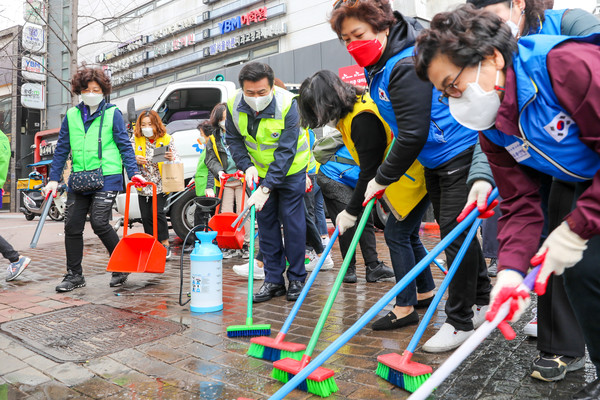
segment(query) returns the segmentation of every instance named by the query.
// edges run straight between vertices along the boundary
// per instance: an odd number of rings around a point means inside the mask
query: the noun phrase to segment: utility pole
[[[78,68],[78,0],[71,0],[71,28],[70,53],[71,60],[70,67],[70,73],[71,77],[74,75]],[[74,106],[78,104],[78,97],[75,93],[71,93],[72,105]]]

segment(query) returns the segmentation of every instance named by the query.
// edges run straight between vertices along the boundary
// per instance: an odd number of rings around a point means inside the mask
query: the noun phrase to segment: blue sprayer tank
[[[200,242],[196,241],[194,249],[190,256],[191,262],[191,293],[190,310],[193,312],[215,312],[223,309],[222,282],[222,264],[223,254],[217,245],[213,244],[213,240],[217,237],[217,232],[213,231],[206,232],[200,231],[195,233]]]

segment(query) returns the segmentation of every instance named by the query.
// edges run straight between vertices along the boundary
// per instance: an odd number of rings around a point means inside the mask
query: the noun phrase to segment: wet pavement
[[[283,385],[270,377],[273,363],[246,356],[250,338],[227,338],[226,326],[245,324],[247,281],[233,273],[231,266],[245,262],[240,259],[223,260],[223,311],[203,314],[190,313],[189,306],[179,307],[177,293],[179,289],[179,259],[167,262],[165,274],[133,274],[123,288],[109,288],[110,275],[104,271],[109,257],[97,238],[85,239],[84,270],[87,286],[66,294],[57,294],[54,289],[64,274],[65,257],[62,242],[44,243],[34,250],[28,249],[29,235],[13,235],[12,242],[22,253],[32,258],[32,263],[15,282],[0,281],[0,324],[82,305],[104,305],[182,325],[182,330],[153,341],[137,345],[133,342],[128,348],[82,362],[58,362],[37,352],[35,348],[0,331],[0,399],[235,399],[239,396],[265,400]],[[566,379],[552,384],[529,378],[529,366],[536,353],[536,343],[520,331],[532,315],[530,309],[515,326],[517,338],[509,343],[496,331],[437,389],[433,398],[450,399],[568,399],[573,392],[596,377],[589,360],[584,369],[567,374]],[[372,331],[369,324],[323,365],[335,371],[335,379],[340,390],[330,399],[405,399],[409,394],[375,375],[378,355],[394,352],[401,353],[410,341],[417,325],[394,331]],[[393,281],[366,283],[359,250],[357,267],[358,283],[342,286],[315,350],[315,356],[337,338],[394,285]],[[286,337],[286,341],[307,344],[342,262],[338,247],[333,248],[334,270],[321,272]],[[254,306],[254,324],[271,324],[271,337],[275,337],[293,305],[283,296]],[[431,354],[422,352],[419,346],[412,360],[437,368],[451,353]],[[439,329],[445,318],[443,299],[421,341],[420,346]],[[383,237],[381,231],[377,235],[380,259],[391,265]],[[426,231],[423,236],[429,250],[440,240],[435,231]],[[294,399],[320,398],[295,389],[287,398]],[[189,255],[184,255],[184,283],[189,286]],[[14,220],[0,216],[0,228],[15,224]],[[437,268],[432,270],[438,287],[444,277]],[[378,314],[384,316],[391,306]],[[262,282],[255,281],[255,291]],[[134,334],[143,335],[143,329]]]

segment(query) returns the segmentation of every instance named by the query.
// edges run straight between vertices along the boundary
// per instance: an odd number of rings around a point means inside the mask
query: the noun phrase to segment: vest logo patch
[[[531,157],[531,156],[528,152],[528,151],[523,148],[522,144],[517,141],[515,141],[510,145],[505,147],[506,149],[517,162],[519,163]]]
[[[386,93],[384,89],[380,87],[379,86],[378,91],[379,99],[386,102],[390,102],[389,98],[388,98]]]
[[[563,139],[567,136],[569,128],[574,122],[570,116],[561,111],[561,112],[554,117],[551,122],[547,124],[544,128],[556,141],[560,143]]]
[[[278,132],[273,132],[272,134],[271,132],[271,137],[275,139],[277,139],[280,135],[280,133]]]
[[[144,150],[143,149],[141,145],[139,146],[138,147],[139,152],[140,151]]]

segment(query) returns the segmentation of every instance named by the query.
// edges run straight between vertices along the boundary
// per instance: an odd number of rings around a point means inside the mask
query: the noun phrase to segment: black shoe
[[[163,246],[165,247],[167,251],[166,256],[166,261],[167,261],[171,260],[172,256],[172,251],[171,246]]]
[[[497,275],[497,258],[491,258],[490,263],[488,267],[488,276],[491,277],[496,277]]]
[[[371,267],[369,266],[366,267],[366,281],[371,283],[376,282],[382,279],[393,278],[395,275],[393,270],[380,261],[376,265]]]
[[[287,297],[286,297],[288,301],[296,301],[304,287],[304,282],[298,281],[290,281],[289,284],[287,292]]]
[[[434,297],[434,296],[421,300],[418,300],[416,305],[413,307],[416,309],[421,309],[428,308],[430,304],[431,304]]]
[[[76,288],[85,287],[86,285],[83,275],[74,274],[69,271],[64,277],[63,281],[58,285],[56,286],[55,290],[58,292],[66,292],[74,290]]]
[[[357,283],[356,269],[355,266],[349,266],[343,279],[344,284],[345,283]]]
[[[584,388],[573,395],[572,399],[577,400],[595,400],[600,399],[600,378],[599,378],[585,386]]]
[[[270,300],[274,297],[282,296],[286,294],[286,290],[285,285],[277,284],[269,282],[264,282],[258,292],[253,295],[253,301],[256,303],[262,302]]]
[[[541,352],[534,360],[532,364],[532,371],[531,376],[534,378],[545,381],[556,381],[564,379],[566,373],[583,368],[585,364],[585,356],[579,357],[571,357],[562,355],[555,355],[543,352]]]
[[[397,329],[406,326],[416,324],[419,322],[419,318],[418,314],[415,310],[410,314],[402,318],[398,319],[394,313],[391,310],[387,315],[381,318],[372,324],[372,329],[377,331],[380,330],[388,330]]]
[[[114,272],[112,275],[109,285],[111,287],[115,287],[122,286],[124,283],[128,278],[129,273],[120,273]]]

